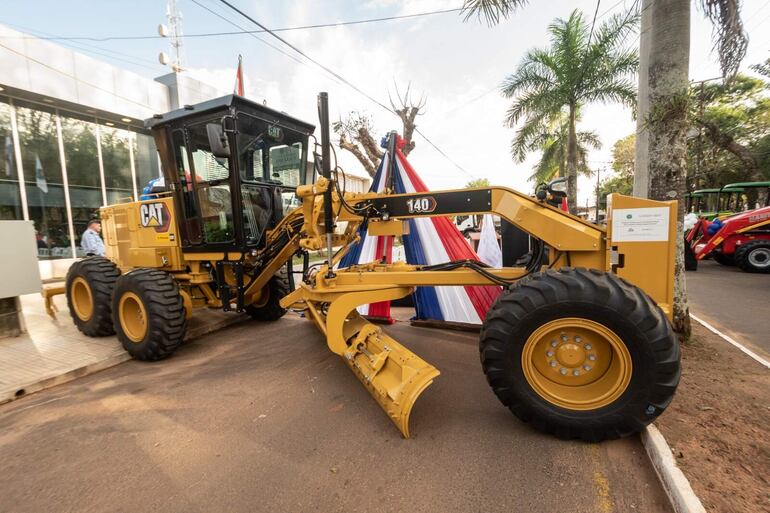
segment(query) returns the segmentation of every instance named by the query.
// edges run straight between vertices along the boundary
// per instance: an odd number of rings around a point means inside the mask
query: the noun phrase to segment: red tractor
[[[704,218],[700,218],[697,223],[687,235],[687,240],[696,260],[701,260],[710,256],[723,265],[736,265],[746,272],[763,273],[770,273],[770,206],[744,212],[722,219],[717,219],[710,221]]]

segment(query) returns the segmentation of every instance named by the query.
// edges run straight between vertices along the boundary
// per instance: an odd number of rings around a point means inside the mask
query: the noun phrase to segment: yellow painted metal
[[[371,220],[367,226],[367,231],[370,236],[399,236],[409,234],[409,224],[405,221],[398,220],[386,221],[379,221]]]
[[[629,385],[632,374],[632,360],[626,345],[613,331],[598,322],[581,318],[562,318],[544,324],[530,335],[524,345],[521,355],[521,365],[525,378],[534,391],[544,399],[563,408],[581,411],[594,410],[609,405],[620,397]]]
[[[41,291],[41,295],[44,299],[45,307],[47,313],[51,318],[56,319],[56,313],[58,309],[53,301],[53,296],[64,294],[66,290],[65,284],[60,284],[58,285],[43,285]]]
[[[180,295],[183,301],[185,312],[185,318],[188,320],[192,318],[193,310],[193,303],[192,298],[190,294],[187,290],[180,289]]]
[[[677,201],[658,201],[615,194],[610,194],[608,198],[608,222],[606,263],[603,270],[610,270],[645,291],[671,319],[673,312],[674,290],[674,275],[677,233]],[[668,232],[666,240],[650,241],[617,241],[613,236],[613,218],[618,210],[639,208],[668,208]],[[613,264],[613,259],[617,261],[617,265]]]
[[[357,331],[344,353],[344,361],[388,415],[405,438],[409,438],[409,420],[411,411],[418,397],[440,373],[437,369],[420,358],[383,332],[381,328],[363,320],[357,312],[348,318],[348,323],[355,324]]]
[[[305,310],[326,336],[329,349],[336,354],[340,355],[397,427],[405,438],[409,438],[409,417],[415,401],[440,373],[437,369],[391,338],[378,327],[364,320],[356,311],[356,307],[368,303],[398,299],[412,293],[413,287],[371,285],[367,286],[343,286],[326,293],[315,294],[304,282],[296,291],[281,300],[283,306],[291,305]],[[326,309],[322,308],[327,300],[331,302]]]
[[[92,292],[89,284],[83,277],[79,276],[72,281],[70,296],[75,313],[80,320],[85,322],[91,319],[94,309]]]
[[[102,207],[100,213],[105,243],[106,256],[122,270],[127,270],[139,267],[147,267],[162,268],[168,271],[182,271],[186,269],[185,260],[180,247],[173,200],[170,196],[157,199],[123,203]]]
[[[140,297],[133,292],[127,291],[120,298],[118,306],[118,318],[123,331],[130,340],[135,343],[139,343],[143,341],[146,335],[148,327],[148,322],[147,311]]]

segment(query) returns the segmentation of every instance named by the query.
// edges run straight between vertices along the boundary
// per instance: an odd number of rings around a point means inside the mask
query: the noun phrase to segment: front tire
[[[500,401],[522,420],[530,423],[537,429],[565,439],[578,438],[591,442],[628,436],[639,431],[656,418],[671,402],[680,378],[679,344],[666,317],[657,305],[638,288],[612,274],[592,270],[564,268],[560,270],[537,273],[519,282],[503,292],[488,313],[483,326],[480,343],[481,362],[488,381]]]
[[[113,322],[118,337],[124,349],[135,359],[146,361],[156,361],[170,356],[182,343],[186,328],[185,308],[176,281],[167,273],[153,269],[138,269],[121,276],[116,283],[112,304]]]
[[[103,257],[87,257],[72,264],[67,274],[65,287],[68,307],[75,326],[84,334],[91,337],[109,336],[115,333],[112,322],[111,309],[112,294],[117,280],[120,275],[118,268],[109,260]]]
[[[753,240],[737,247],[734,255],[735,261],[739,268],[746,272],[755,273],[770,273],[770,241],[764,240]]]

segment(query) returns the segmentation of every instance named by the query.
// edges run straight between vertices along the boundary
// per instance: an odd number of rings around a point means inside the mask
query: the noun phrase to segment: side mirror
[[[567,193],[567,178],[558,178],[551,181],[547,186],[547,190],[552,196],[561,198],[566,197]]]
[[[230,156],[230,148],[222,125],[218,123],[208,123],[206,126],[209,145],[214,156],[220,158],[226,158]]]

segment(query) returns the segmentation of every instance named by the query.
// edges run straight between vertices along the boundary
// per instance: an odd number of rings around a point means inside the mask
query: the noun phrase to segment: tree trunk
[[[376,165],[372,163],[369,159],[360,149],[356,144],[350,142],[344,135],[340,135],[339,147],[351,152],[361,164],[369,175],[372,179],[376,173]]]
[[[677,223],[677,244],[673,314],[673,328],[686,340],[691,331],[685,283],[683,243],[683,219],[685,214],[687,134],[689,48],[690,44],[690,0],[656,0],[649,8],[651,12],[650,47],[647,84],[648,88],[649,114],[647,118],[649,183],[649,197],[658,200],[678,200]]]
[[[568,147],[567,154],[567,197],[569,212],[572,214],[577,214],[577,162],[578,158],[576,128],[576,113],[577,109],[574,103],[569,105]]]
[[[726,151],[730,152],[742,162],[754,181],[763,181],[765,178],[759,168],[758,162],[750,149],[740,144],[729,134],[720,130],[717,124],[700,117],[696,117],[695,121],[703,127],[712,143]]]
[[[640,33],[640,44],[639,55],[640,59],[639,72],[636,132],[633,191],[634,196],[645,198],[649,197],[648,134],[646,126],[649,110],[648,70],[650,49],[652,12],[651,7],[655,0],[643,0]]]

